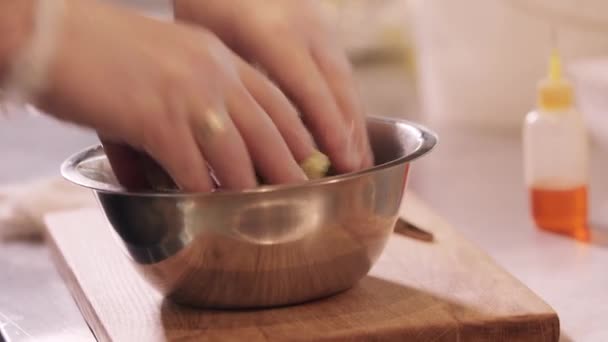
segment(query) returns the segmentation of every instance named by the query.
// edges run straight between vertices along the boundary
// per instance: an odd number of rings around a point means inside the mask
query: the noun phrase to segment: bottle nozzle
[[[553,51],[550,57],[549,64],[549,80],[553,82],[557,82],[561,81],[562,73],[562,66],[561,59],[557,50],[553,50]]]
[[[568,82],[562,78],[562,65],[560,56],[556,48],[554,49],[551,54],[548,67],[548,78],[540,84],[539,93],[539,106],[548,111],[560,111],[569,108],[572,104],[572,89]]]

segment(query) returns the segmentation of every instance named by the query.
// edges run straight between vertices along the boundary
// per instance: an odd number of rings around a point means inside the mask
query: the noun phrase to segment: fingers
[[[349,129],[332,93],[309,52],[303,53],[299,45],[282,44],[279,46],[270,47],[264,46],[261,50],[260,57],[262,62],[273,79],[277,81],[283,91],[289,95],[303,112],[306,123],[313,133],[317,141],[329,156],[336,171],[341,173],[354,171],[358,169],[362,159],[357,150],[350,147],[352,141],[348,134]]]
[[[294,158],[289,148],[272,120],[244,87],[237,87],[227,100],[229,111],[245,142],[259,174],[267,184],[291,183],[306,181],[306,176]]]
[[[225,110],[211,108],[222,108],[222,106],[209,106],[197,101],[188,105],[192,108],[189,122],[181,125],[177,119],[174,126],[160,125],[157,130],[149,130],[150,137],[146,139],[145,151],[168,172],[181,190],[188,192],[210,192],[214,186],[207,165],[207,161],[211,166],[222,188],[236,190],[256,187],[254,169],[243,140]],[[129,190],[137,190],[166,188],[167,185],[155,167],[155,163],[144,155],[127,146],[103,140],[104,148],[119,182]]]
[[[325,42],[321,42],[312,46],[311,51],[314,59],[325,79],[351,132],[354,142],[350,147],[357,151],[352,152],[361,156],[361,163],[357,168],[364,168],[372,166],[373,160],[367,132],[365,117],[362,106],[358,99],[358,95],[354,86],[354,81],[350,64],[344,54],[339,50],[332,47],[331,43]]]
[[[255,100],[271,119],[291,151],[297,163],[300,164],[316,152],[315,144],[309,132],[301,120],[296,110],[280,90],[266,78],[246,63],[241,62],[239,66],[240,74],[243,84],[251,94]]]
[[[209,105],[202,101],[195,100],[190,119],[191,131],[199,145],[201,151],[213,169],[221,188],[233,190],[251,189],[257,185],[254,167],[245,143],[223,105]],[[190,97],[194,99],[198,97]]]
[[[206,162],[187,123],[182,121],[176,121],[174,127],[160,127],[155,130],[149,130],[150,138],[145,139],[144,147],[147,153],[167,171],[182,191],[189,192],[208,192],[213,190],[213,183],[210,177]]]

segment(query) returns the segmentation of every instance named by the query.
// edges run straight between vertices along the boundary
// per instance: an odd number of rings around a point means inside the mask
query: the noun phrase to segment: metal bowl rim
[[[238,191],[230,191],[230,190],[206,193],[196,192],[150,192],[128,191],[121,187],[91,179],[79,172],[78,166],[84,161],[99,153],[102,148],[99,144],[90,146],[68,157],[61,165],[61,173],[64,178],[76,184],[93,190],[97,192],[119,195],[143,197],[166,197],[177,198],[182,197],[223,196],[250,194],[255,194],[321,186],[334,183],[342,182],[386,169],[398,165],[410,162],[431,151],[439,141],[437,135],[422,125],[407,120],[373,116],[367,116],[369,121],[406,125],[417,130],[421,142],[412,153],[373,167],[355,172],[328,177],[303,183],[282,185],[265,185],[250,189]]]

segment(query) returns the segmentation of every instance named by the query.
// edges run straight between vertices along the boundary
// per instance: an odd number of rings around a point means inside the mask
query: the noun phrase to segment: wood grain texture
[[[433,243],[419,241],[394,234],[380,259],[367,277],[351,290],[326,299],[301,305],[260,311],[207,311],[179,307],[165,300],[138,275],[113,239],[101,212],[95,209],[56,214],[48,218],[49,235],[58,267],[71,290],[86,319],[100,341],[164,341],[168,340],[227,341],[404,341],[557,341],[559,337],[559,323],[556,313],[543,301],[522,284],[496,265],[489,257],[458,235],[451,227],[411,194],[407,194],[402,212],[404,218],[432,232],[435,238]]]

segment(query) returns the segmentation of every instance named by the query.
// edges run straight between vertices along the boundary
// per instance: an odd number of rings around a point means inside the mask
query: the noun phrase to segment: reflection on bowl
[[[368,128],[377,166],[360,172],[330,177],[297,185],[267,186],[240,192],[227,191],[205,194],[129,192],[118,185],[101,147],[92,147],[69,158],[62,166],[62,175],[75,183],[92,189],[118,240],[144,278],[175,302],[192,306],[222,308],[250,308],[293,304],[323,297],[348,289],[365,276],[382,251],[397,219],[411,161],[429,152],[436,144],[436,137],[423,127],[402,120],[368,118]]]

